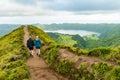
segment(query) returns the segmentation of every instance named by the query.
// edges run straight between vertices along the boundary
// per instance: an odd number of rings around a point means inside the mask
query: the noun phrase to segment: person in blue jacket
[[[34,42],[36,50],[36,54],[40,57],[40,53],[41,41],[37,35],[36,38]]]

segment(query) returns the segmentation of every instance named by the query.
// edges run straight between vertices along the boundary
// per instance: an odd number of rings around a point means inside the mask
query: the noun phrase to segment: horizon
[[[70,0],[72,1],[66,0],[26,0],[28,1],[22,0],[1,0],[0,5],[3,7],[0,7],[0,24],[35,24],[33,23],[47,24],[58,23],[56,24],[63,23],[85,23],[83,24],[90,23],[120,23],[120,1],[118,0],[103,0],[99,1],[93,0],[84,0],[86,1],[78,0]]]

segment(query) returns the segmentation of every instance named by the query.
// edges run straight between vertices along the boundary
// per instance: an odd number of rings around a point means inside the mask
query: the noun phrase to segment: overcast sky
[[[23,23],[24,24],[40,23],[44,24],[53,23],[120,23],[120,0],[0,0],[0,24],[10,23],[19,24]]]

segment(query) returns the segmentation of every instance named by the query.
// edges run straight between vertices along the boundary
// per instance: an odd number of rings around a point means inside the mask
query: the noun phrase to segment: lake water
[[[45,30],[45,32],[60,33],[65,34],[75,35],[78,34],[81,36],[89,35],[94,34],[100,35],[100,33],[90,31],[82,30]]]

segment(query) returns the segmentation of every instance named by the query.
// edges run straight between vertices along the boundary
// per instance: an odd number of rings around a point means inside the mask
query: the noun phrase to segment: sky
[[[38,23],[43,24],[60,23],[120,23],[120,0],[0,0],[0,24],[31,24]]]

